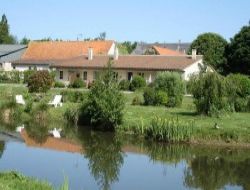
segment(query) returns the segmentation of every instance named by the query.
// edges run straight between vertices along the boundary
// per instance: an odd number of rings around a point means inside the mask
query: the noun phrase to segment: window
[[[113,72],[113,75],[114,79],[118,79],[118,72]]]
[[[60,79],[63,79],[63,71],[60,71]]]
[[[140,72],[139,71],[138,75],[144,78],[144,73]]]
[[[87,71],[84,71],[83,74],[83,80],[87,80]]]
[[[29,66],[29,70],[32,70],[32,68],[33,67]]]
[[[99,72],[98,71],[94,71],[94,75],[93,78],[94,80],[98,79],[99,76]]]
[[[14,65],[13,67],[14,71],[16,68]]]
[[[128,72],[128,80],[130,81],[133,76],[133,72]]]
[[[78,78],[80,78],[80,73],[77,73],[76,76]]]

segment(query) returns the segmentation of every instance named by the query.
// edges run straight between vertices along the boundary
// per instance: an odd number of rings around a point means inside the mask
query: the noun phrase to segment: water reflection
[[[122,151],[122,145],[121,143],[114,133],[110,133],[99,135],[101,134],[97,132],[85,131],[82,136],[82,141],[84,148],[85,152],[85,156],[89,161],[89,169],[94,177],[100,188],[106,190],[110,189],[111,184],[119,180],[119,175],[120,169],[123,164],[124,158],[123,160],[124,155]]]
[[[140,176],[133,174],[142,161],[147,164],[144,166],[149,168],[151,181],[142,181],[146,188],[153,180],[158,183],[162,183],[161,187],[168,187],[164,180],[159,180],[159,176],[162,175],[162,170],[157,170],[157,164],[167,168],[183,163],[183,167],[174,167],[176,172],[166,175],[174,175],[176,181],[181,180],[181,184],[183,189],[197,188],[207,190],[222,189],[228,186],[239,186],[246,190],[250,188],[250,150],[248,149],[199,146],[183,145],[170,145],[152,142],[131,136],[126,136],[110,133],[94,132],[84,128],[77,129],[71,126],[64,128],[64,134],[65,138],[57,139],[48,136],[48,131],[47,127],[36,125],[31,125],[26,127],[26,131],[22,133],[22,137],[24,138],[26,145],[54,150],[63,152],[78,153],[88,164],[88,168],[89,172],[93,177],[100,189],[112,189],[113,185],[116,185],[120,183],[127,184],[131,183],[131,181],[124,182],[124,178],[120,178],[123,171],[123,167],[126,167],[126,175],[130,175],[137,180],[142,180],[144,173]],[[125,156],[129,157],[132,155],[137,158],[132,165],[134,167],[129,166],[128,161]],[[0,141],[0,159],[5,147],[5,143]],[[173,186],[178,189],[175,181],[173,181]],[[70,175],[80,175],[76,173]],[[125,187],[123,189],[130,189]],[[85,171],[79,171],[84,173]]]

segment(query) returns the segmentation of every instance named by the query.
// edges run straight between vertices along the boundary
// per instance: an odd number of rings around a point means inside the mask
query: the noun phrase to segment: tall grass
[[[194,131],[194,123],[192,122],[181,121],[177,118],[162,118],[156,117],[154,118],[153,118],[149,126],[145,130],[145,136],[149,138],[153,138],[155,140],[160,141],[164,141],[173,143],[180,142],[186,142],[190,141],[191,138]]]

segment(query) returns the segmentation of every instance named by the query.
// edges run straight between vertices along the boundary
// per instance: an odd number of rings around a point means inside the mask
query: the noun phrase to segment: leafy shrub
[[[155,92],[155,96],[154,105],[165,105],[165,107],[168,103],[168,96],[166,92],[159,90]]]
[[[191,139],[194,128],[194,123],[192,122],[183,122],[177,119],[169,119],[156,117],[152,120],[150,125],[145,130],[146,137],[153,138],[153,139],[158,141],[175,142],[187,142]]]
[[[248,106],[248,102],[249,102],[248,98],[239,98],[239,97],[235,99],[234,102],[234,108],[236,112],[244,112],[249,111]]]
[[[144,89],[143,98],[144,96],[144,104],[147,105],[155,105],[155,92],[153,88],[150,88],[148,87]]]
[[[86,87],[86,84],[82,79],[78,78],[76,79],[70,84],[69,85],[68,87],[71,88],[82,88]]]
[[[54,86],[56,88],[65,88],[65,84],[63,82],[59,81],[55,81]]]
[[[224,78],[218,74],[216,73],[207,73],[205,74],[201,74],[198,76],[192,79],[192,93],[194,97],[194,103],[196,106],[198,114],[199,113],[200,113],[212,116],[213,115],[217,115],[222,112],[225,111],[229,111],[229,107],[227,95],[226,83]]]
[[[0,71],[0,84],[1,82],[4,83],[20,83],[21,81],[21,72],[17,71]]]
[[[182,79],[180,74],[175,72],[160,72],[162,73],[157,74],[156,78],[154,82],[156,90],[160,90],[166,92],[168,96],[169,99],[168,100],[167,106],[172,107],[179,106],[181,105],[184,93],[184,83]]]
[[[70,108],[67,108],[64,114],[64,117],[68,123],[72,124],[77,125],[79,119],[80,111],[79,107],[74,107]]]
[[[51,77],[51,76],[48,71],[37,71],[31,75],[28,80],[28,86],[29,92],[46,92],[51,88],[53,80]]]
[[[102,75],[99,79],[95,81],[94,85],[91,88],[88,97],[87,101],[84,105],[82,109],[84,113],[81,117],[85,117],[90,119],[90,124],[95,127],[97,127],[103,130],[113,130],[122,123],[123,114],[123,110],[125,106],[124,97],[122,93],[120,92],[118,84],[113,76],[113,72],[111,69],[111,65],[109,62],[109,67]]]
[[[23,77],[24,75],[23,81],[24,83],[28,83],[29,77],[35,73],[37,71],[33,70],[27,70],[23,72]]]
[[[86,100],[87,96],[86,92],[77,91],[69,90],[64,90],[59,94],[61,94],[63,98],[63,102],[68,102],[77,103],[84,102],[82,101]]]
[[[144,96],[144,104],[147,105],[165,105],[165,107],[168,103],[168,96],[166,92],[159,90],[157,90],[153,88],[148,87],[144,89],[143,98]]]
[[[30,113],[32,111],[33,101],[34,100],[30,100],[26,101],[26,102],[24,110],[26,113]]]
[[[133,98],[132,103],[132,105],[141,105],[143,102],[141,97],[137,95]]]
[[[94,81],[90,82],[88,82],[87,87],[89,89],[94,85]]]
[[[128,91],[130,87],[130,81],[123,79],[125,80],[121,80],[119,84],[119,87],[121,90]]]
[[[135,91],[137,89],[138,89],[142,88],[146,86],[146,81],[143,77],[139,76],[135,76],[132,81],[130,85],[130,90]]]
[[[244,97],[248,97],[250,94],[250,78],[249,80],[248,76],[243,75],[239,74],[231,74],[227,76],[227,80],[229,80],[231,86],[232,85],[233,85],[235,89],[236,96],[246,98]]]

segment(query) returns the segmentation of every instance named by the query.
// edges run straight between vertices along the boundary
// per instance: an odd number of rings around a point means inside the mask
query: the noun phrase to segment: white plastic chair
[[[25,102],[22,95],[16,95],[16,103],[18,104],[25,105]]]
[[[52,105],[55,107],[60,106],[62,106],[62,101],[61,103],[62,97],[62,95],[55,95],[54,99],[47,104]]]

